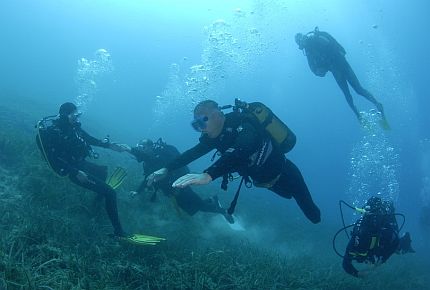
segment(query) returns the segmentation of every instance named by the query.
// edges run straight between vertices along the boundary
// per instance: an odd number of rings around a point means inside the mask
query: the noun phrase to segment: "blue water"
[[[293,129],[299,142],[289,156],[300,168],[316,202],[321,207],[324,222],[336,224],[340,221],[337,209],[339,199],[360,203],[368,195],[379,194],[394,200],[398,210],[407,215],[407,229],[416,237],[414,243],[424,248],[428,244],[418,222],[421,206],[429,201],[430,190],[429,181],[430,129],[428,74],[430,43],[427,36],[430,6],[426,1],[350,0],[312,1],[85,1],[0,1],[0,99],[31,99],[46,107],[46,115],[56,113],[59,105],[66,101],[77,101],[82,92],[88,93],[82,122],[89,131],[102,136],[109,134],[116,141],[132,144],[145,137],[161,138],[183,150],[195,145],[199,136],[189,126],[193,105],[202,99],[211,98],[222,104],[231,104],[236,97],[249,101],[262,101]],[[364,130],[357,121],[330,73],[320,79],[310,72],[306,59],[294,41],[294,33],[311,31],[316,26],[333,35],[347,50],[347,58],[364,87],[370,90],[384,106],[392,130]],[[354,99],[359,110],[368,112],[374,106],[353,92]],[[206,168],[210,161],[208,156],[192,164],[191,168],[196,172]],[[267,198],[281,207],[294,201],[281,201],[271,196]],[[83,72],[82,58],[91,72]],[[105,50],[103,61],[97,53],[99,49]]]

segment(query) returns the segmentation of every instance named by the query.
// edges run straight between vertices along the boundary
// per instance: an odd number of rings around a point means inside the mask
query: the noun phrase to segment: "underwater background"
[[[428,1],[351,0],[277,1],[172,1],[100,1],[17,1],[1,0],[0,8],[0,289],[364,289],[429,289],[430,229],[430,94],[428,73],[430,44],[426,30],[430,25]],[[81,106],[83,128],[95,136],[134,146],[142,138],[163,139],[183,151],[195,145],[200,135],[190,127],[193,107],[201,100],[214,98],[220,105],[233,104],[235,99],[263,102],[296,133],[298,142],[288,156],[300,169],[322,214],[322,222],[314,226],[306,219],[294,201],[281,198],[266,189],[242,189],[235,215],[243,229],[231,229],[222,217],[202,213],[189,217],[176,210],[169,199],[160,195],[157,203],[149,203],[149,195],[133,200],[129,194],[142,180],[142,167],[128,155],[95,148],[100,155],[97,163],[128,168],[128,177],[118,192],[120,218],[127,230],[165,237],[165,243],[152,247],[140,247],[119,243],[106,236],[112,230],[103,209],[98,212],[89,209],[95,195],[54,175],[43,161],[35,143],[35,123],[43,117],[56,114],[61,104],[70,100]],[[416,254],[395,255],[364,279],[356,279],[343,272],[342,261],[332,249],[332,237],[342,226],[339,210],[339,199],[360,207],[368,197],[376,195],[393,200],[397,211],[407,216],[403,231],[410,231]],[[391,130],[385,131],[378,127],[372,104],[352,91],[355,103],[369,121],[368,129],[360,126],[331,74],[323,78],[315,77],[309,69],[306,58],[294,42],[294,34],[312,31],[316,27],[332,34],[347,51],[346,57],[361,82],[384,106]],[[223,205],[228,206],[238,185],[238,181],[230,183],[227,192],[221,191],[218,180],[209,185],[194,188],[202,197],[218,194]],[[191,171],[200,172],[211,164],[211,153],[190,164]],[[348,240],[341,234],[335,243],[342,253]],[[359,216],[345,209],[345,221],[350,224]]]

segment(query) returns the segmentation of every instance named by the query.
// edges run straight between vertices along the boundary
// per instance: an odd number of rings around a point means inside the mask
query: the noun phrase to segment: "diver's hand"
[[[125,152],[125,151],[129,152],[131,150],[130,146],[126,145],[128,144],[111,143],[110,142],[109,148],[114,151],[119,152]]]
[[[319,76],[320,77],[324,77],[326,75],[327,71],[326,69],[322,68],[317,68],[315,71],[315,75]]]
[[[137,196],[138,194],[138,192],[136,191],[130,191],[129,193],[131,198],[133,198]]]
[[[166,168],[162,168],[154,172],[147,177],[147,186],[152,186],[154,182],[155,183],[161,180],[166,177],[168,173],[168,169]]]
[[[212,181],[212,177],[208,174],[206,173],[202,173],[200,174],[187,174],[177,179],[172,185],[172,187],[183,188],[190,185],[204,185],[209,183]]]
[[[381,266],[384,262],[383,261],[381,256],[374,264],[374,268]]]
[[[80,183],[84,184],[86,183],[90,183],[90,180],[88,179],[88,175],[84,172],[80,170],[79,170],[76,176],[76,177]]]
[[[357,276],[359,278],[366,278],[371,272],[375,270],[376,267],[380,266],[383,262],[380,260],[379,260],[374,263],[370,265],[371,266],[365,269],[361,269],[363,270],[358,271]]]

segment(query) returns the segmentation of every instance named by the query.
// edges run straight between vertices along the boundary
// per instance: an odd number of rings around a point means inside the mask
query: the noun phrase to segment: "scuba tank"
[[[59,116],[56,115],[45,117],[38,121],[35,127],[37,131],[36,138],[36,143],[41,153],[43,158],[47,163],[50,169],[51,169],[59,176],[64,177],[68,175],[68,172],[63,169],[58,167],[55,163],[52,162],[52,153],[56,150],[48,145],[49,144],[53,121]]]
[[[242,113],[249,114],[256,118],[259,123],[272,138],[279,146],[281,150],[285,154],[292,150],[296,143],[296,136],[287,125],[280,120],[270,109],[261,102],[257,102],[247,103],[236,98],[235,103],[234,110],[241,110]]]
[[[48,162],[48,165],[50,165],[48,157],[48,155],[50,152],[50,148],[44,148],[46,147],[45,142],[48,137],[49,139],[49,135],[48,131],[52,125],[53,119],[54,121],[57,116],[58,115],[52,115],[54,116],[49,116],[45,117],[38,121],[36,125],[35,124],[35,128],[37,131],[36,138],[36,142],[38,147],[42,154],[43,159]]]

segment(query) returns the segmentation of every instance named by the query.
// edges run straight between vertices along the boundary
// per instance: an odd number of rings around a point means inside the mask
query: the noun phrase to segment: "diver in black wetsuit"
[[[97,193],[105,198],[105,207],[109,218],[114,229],[114,235],[120,237],[125,235],[118,216],[116,193],[114,189],[105,183],[107,176],[107,167],[94,164],[85,160],[87,157],[94,156],[91,146],[97,146],[114,150],[120,152],[126,149],[115,143],[111,143],[107,140],[103,141],[93,137],[83,130],[78,120],[79,114],[76,106],[72,103],[63,103],[59,110],[59,118],[52,121],[52,125],[44,128],[39,131],[36,141],[38,146],[51,168],[58,174],[62,176],[68,176],[73,183]]]
[[[301,209],[308,219],[314,223],[320,223],[320,211],[313,201],[303,178],[298,168],[284,156],[278,147],[266,133],[254,123],[237,112],[225,114],[220,110],[217,103],[211,100],[207,100],[198,104],[194,110],[194,116],[193,127],[202,133],[198,144],[181,155],[165,167],[153,173],[149,178],[149,183],[156,182],[161,179],[169,172],[187,164],[215,149],[220,153],[221,157],[201,174],[188,174],[180,178],[173,183],[174,187],[183,188],[190,185],[207,184],[217,178],[236,171],[241,175],[251,178],[255,186],[266,188],[285,198],[294,198]]]
[[[183,166],[169,173],[168,177],[157,183],[154,190],[161,189],[165,195],[174,197],[178,207],[185,211],[188,214],[192,216],[199,211],[213,213],[222,214],[230,224],[234,223],[233,217],[227,214],[225,209],[221,207],[217,196],[204,200],[190,188],[173,188],[171,185],[176,179],[190,172],[187,166]],[[155,171],[165,166],[181,154],[175,146],[167,144],[160,139],[155,143],[149,139],[144,139],[139,142],[136,147],[128,148],[127,151],[134,156],[138,162],[143,162],[144,175],[147,177]],[[141,183],[136,193],[143,193],[147,185],[146,177]]]
[[[386,262],[391,255],[396,252],[400,254],[411,253],[415,252],[412,248],[410,235],[407,231],[400,239],[399,234],[399,228],[394,213],[394,207],[392,202],[383,201],[378,197],[371,197],[366,203],[364,208],[365,213],[354,225],[350,240],[347,246],[343,260],[343,268],[347,273],[356,277],[362,277],[366,275],[366,271],[358,271],[351,262],[355,261],[359,263],[368,263],[378,265]]]
[[[310,69],[316,76],[324,77],[327,72],[331,71],[337,83],[341,89],[349,105],[359,120],[362,121],[361,117],[359,112],[354,104],[352,96],[349,89],[348,84],[359,94],[374,104],[382,116],[383,125],[387,130],[388,126],[382,104],[378,102],[370,92],[363,88],[351,67],[345,57],[346,51],[329,33],[321,31],[316,26],[315,30],[304,35],[300,33],[296,33],[295,40],[298,45],[300,50],[303,50],[307,58]]]

